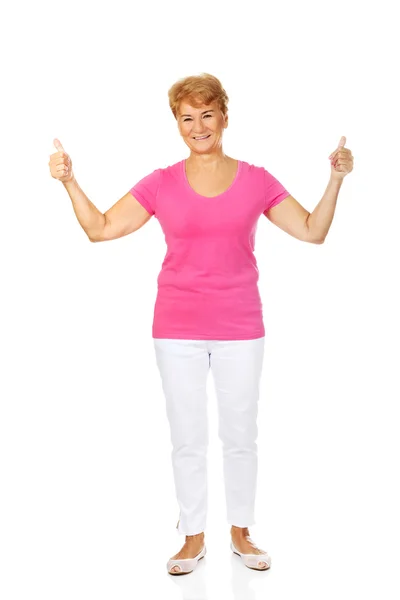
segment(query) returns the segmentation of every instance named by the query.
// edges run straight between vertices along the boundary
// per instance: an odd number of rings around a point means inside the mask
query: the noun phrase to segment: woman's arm
[[[345,148],[346,137],[342,136],[336,150],[328,157],[331,161],[331,175],[324,195],[311,214],[291,196],[287,197],[277,205],[264,212],[265,216],[273,223],[297,239],[311,243],[320,244],[324,242],[331,225],[335,211],[338,196],[344,177],[353,170],[354,159],[350,149]]]
[[[96,242],[113,240],[127,235],[136,231],[144,225],[152,216],[132,194],[128,192],[103,214],[97,208],[89,199],[80,187],[74,176],[70,181],[63,183],[72,201],[74,211],[79,222],[91,242]]]
[[[72,202],[74,212],[81,226],[91,241],[93,235],[104,228],[105,222],[105,217],[89,199],[83,191],[74,177],[70,180],[63,183],[63,184],[69,195]]]
[[[302,241],[318,244],[323,244],[332,222],[336,206],[338,196],[342,181],[330,178],[325,193],[312,213],[306,210],[293,196],[289,196],[277,205],[265,212],[265,216],[274,224],[290,235]]]

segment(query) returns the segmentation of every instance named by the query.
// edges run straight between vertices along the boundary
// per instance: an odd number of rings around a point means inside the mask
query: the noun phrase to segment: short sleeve
[[[160,183],[162,169],[157,169],[143,178],[134,185],[129,191],[152,216],[156,213],[156,203]]]
[[[270,173],[264,168],[265,199],[265,208],[264,212],[277,205],[283,200],[290,195],[290,192]]]

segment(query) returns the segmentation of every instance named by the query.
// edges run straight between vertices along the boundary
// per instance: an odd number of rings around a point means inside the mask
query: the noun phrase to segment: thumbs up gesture
[[[64,183],[71,180],[74,176],[72,170],[72,162],[69,155],[65,152],[60,142],[57,138],[53,140],[54,145],[58,151],[50,155],[50,159],[49,163],[50,170],[52,177]]]
[[[328,157],[331,162],[331,178],[337,180],[343,180],[345,176],[353,170],[353,157],[350,149],[346,148],[345,149],[346,137],[342,136],[339,142],[337,149]]]

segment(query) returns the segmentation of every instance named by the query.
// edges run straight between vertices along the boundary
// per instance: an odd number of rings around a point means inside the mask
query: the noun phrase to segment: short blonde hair
[[[219,108],[224,116],[227,114],[228,110],[227,104],[229,100],[228,96],[221,83],[215,76],[207,73],[201,73],[200,75],[194,76],[190,76],[180,79],[172,85],[168,92],[169,104],[175,119],[177,119],[180,102],[184,100],[194,107],[198,107],[202,104],[208,105],[215,101],[218,103]]]

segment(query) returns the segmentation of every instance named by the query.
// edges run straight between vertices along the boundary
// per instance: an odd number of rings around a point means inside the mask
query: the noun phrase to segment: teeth
[[[193,138],[197,140],[205,139],[209,136],[203,136],[199,138]]]

